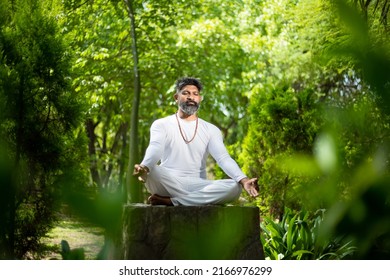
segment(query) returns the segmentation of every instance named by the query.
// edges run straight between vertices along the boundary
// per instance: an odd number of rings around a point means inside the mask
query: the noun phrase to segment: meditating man
[[[249,179],[241,170],[237,164],[228,153],[224,145],[221,132],[217,127],[210,123],[198,118],[197,113],[202,100],[201,91],[203,87],[199,79],[189,77],[185,77],[176,81],[174,98],[178,106],[178,111],[173,115],[153,121],[150,132],[150,142],[142,162],[134,166],[134,174],[141,181],[145,183],[147,190],[152,194],[147,200],[153,205],[188,205],[186,206],[213,204],[223,204],[231,202],[239,198],[243,187],[252,198],[258,196],[257,178]],[[206,160],[209,154],[214,158],[217,163],[231,179],[211,180],[206,179]]]

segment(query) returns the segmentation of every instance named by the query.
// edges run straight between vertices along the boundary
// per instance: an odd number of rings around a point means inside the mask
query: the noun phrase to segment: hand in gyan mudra
[[[143,165],[135,164],[133,174],[133,176],[138,176],[138,180],[143,183],[147,182],[146,181],[147,175],[149,172],[149,168]]]

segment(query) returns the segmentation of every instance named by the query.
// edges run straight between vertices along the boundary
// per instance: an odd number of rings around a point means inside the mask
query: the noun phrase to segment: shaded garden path
[[[45,245],[45,250],[43,253],[43,259],[62,259],[60,252],[61,252],[61,241],[66,240],[69,244],[71,249],[79,248],[83,248],[85,253],[85,259],[96,259],[104,243],[104,230],[101,228],[71,216],[60,215],[62,216],[57,225],[57,226],[50,231],[47,237],[43,238],[43,242]]]

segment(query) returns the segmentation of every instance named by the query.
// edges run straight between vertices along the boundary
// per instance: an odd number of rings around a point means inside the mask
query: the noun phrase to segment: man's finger
[[[133,175],[138,175],[139,173],[139,166],[140,165],[136,164],[135,163],[133,171]]]
[[[140,176],[139,175],[138,180],[143,183],[146,181]]]
[[[251,184],[253,184],[255,189],[258,190],[259,190],[258,182],[258,178],[253,178],[253,183]]]

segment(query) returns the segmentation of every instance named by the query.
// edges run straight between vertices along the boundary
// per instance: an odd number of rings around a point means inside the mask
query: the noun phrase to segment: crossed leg
[[[185,205],[189,206],[194,205],[221,204],[228,203],[239,198],[241,191],[241,186],[233,180],[229,179],[221,180],[208,180],[200,178],[186,177],[180,177],[170,174],[169,170],[161,166],[155,166],[147,176],[146,186],[151,195],[148,199],[149,203],[153,205]]]

